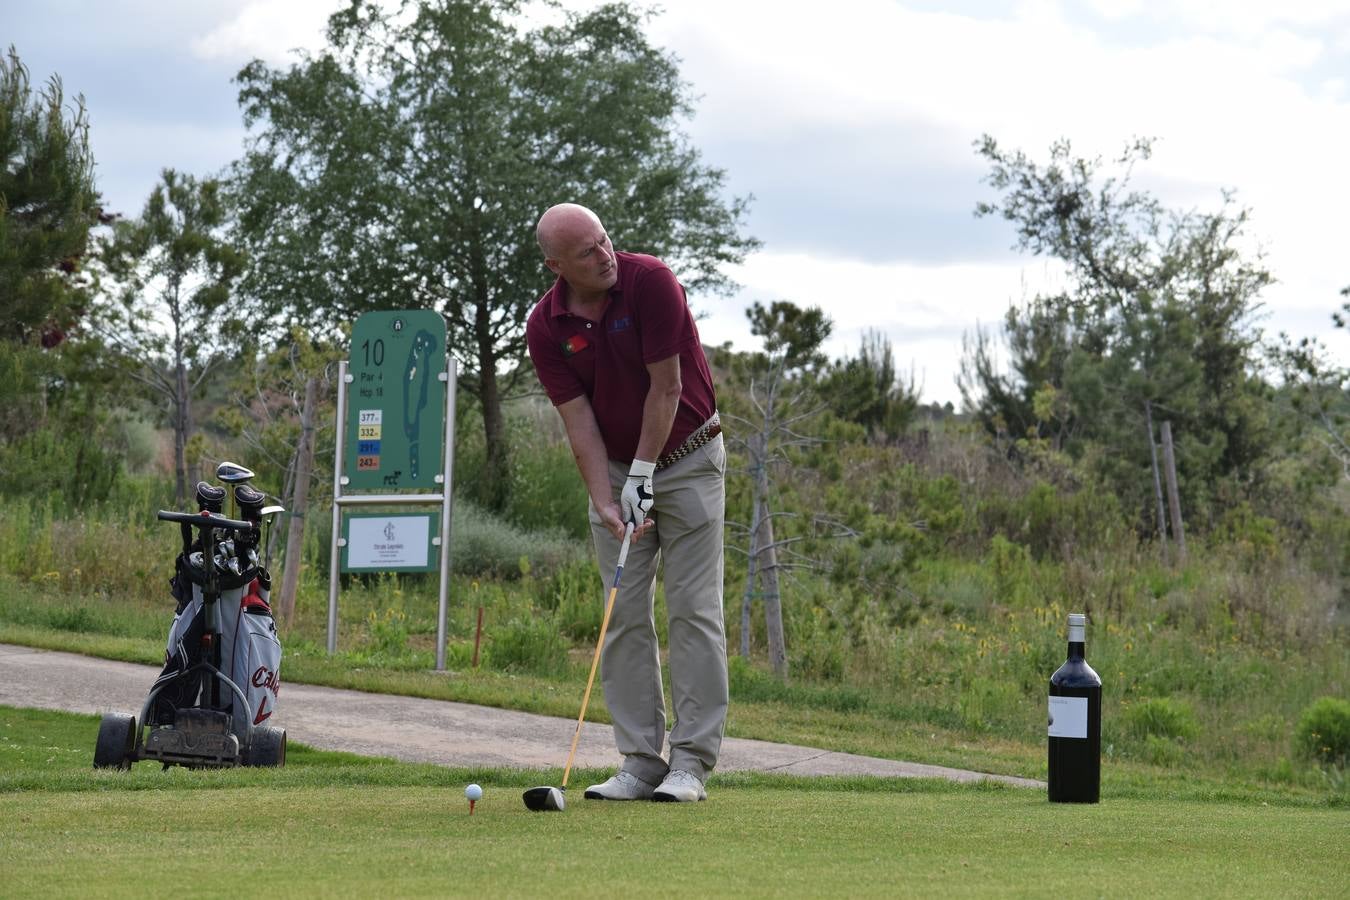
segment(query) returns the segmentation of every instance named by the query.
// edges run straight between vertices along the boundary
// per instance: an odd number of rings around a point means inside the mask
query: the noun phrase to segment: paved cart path
[[[271,723],[286,728],[289,738],[317,748],[450,766],[561,768],[575,730],[576,720],[439,700],[370,693],[285,682],[277,715]],[[5,644],[0,644],[0,705],[89,713],[118,712],[137,715],[159,668]],[[1041,781],[828,751],[823,749],[737,738],[725,738],[717,771],[781,772],[797,775],[862,775],[943,778],[964,782],[988,779],[1026,787],[1045,788]],[[611,726],[587,722],[582,731],[575,766],[600,768],[618,763]]]

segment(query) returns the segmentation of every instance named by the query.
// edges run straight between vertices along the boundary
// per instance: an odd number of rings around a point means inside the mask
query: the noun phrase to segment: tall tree
[[[486,442],[489,501],[504,503],[508,455],[502,403],[515,390],[531,386],[524,362],[523,321],[548,281],[532,231],[540,212],[555,201],[574,200],[597,210],[622,248],[660,254],[690,289],[722,291],[731,287],[720,265],[739,260],[757,243],[739,232],[748,200],[723,200],[724,172],[705,166],[679,127],[691,104],[674,56],[648,43],[641,14],[622,2],[567,15],[559,25],[532,26],[517,0],[404,0],[396,6],[353,0],[329,20],[327,49],[284,70],[253,61],[237,76],[245,122],[255,129],[248,152],[235,171],[241,237],[255,261],[245,288],[271,312],[311,329],[329,329],[369,309],[421,307],[443,311],[461,367],[461,389],[478,399]]]
[[[61,499],[76,509],[105,498],[121,471],[120,450],[109,412],[107,370],[102,348],[96,340],[67,341],[66,337],[79,332],[94,282],[86,262],[93,229],[110,220],[100,211],[89,139],[89,123],[82,96],[68,102],[60,77],[53,76],[36,92],[14,47],[0,58],[0,411],[0,490],[8,494],[29,493],[49,500]]]
[[[99,309],[99,329],[109,343],[124,352],[129,362],[128,375],[167,405],[174,435],[175,489],[179,505],[188,498],[187,444],[195,429],[192,413],[192,397],[233,342],[243,339],[243,321],[230,301],[230,288],[242,269],[243,257],[222,235],[227,212],[218,180],[201,180],[166,168],[139,218],[118,222],[100,254],[109,279],[109,298]]]
[[[1325,344],[1316,338],[1306,337],[1295,340],[1282,332],[1278,342],[1269,348],[1269,356],[1283,374],[1286,385],[1286,394],[1290,397],[1294,411],[1310,425],[1316,438],[1339,464],[1343,474],[1350,476],[1350,365],[1336,359]],[[1331,315],[1334,326],[1339,329],[1350,328],[1350,301]],[[1342,296],[1350,297],[1350,285],[1340,292]]]
[[[67,110],[61,80],[54,75],[37,95],[32,91],[28,71],[11,45],[7,58],[0,59],[0,339],[22,344],[39,335],[48,346],[60,341],[73,313],[86,301],[86,287],[76,275],[101,212],[94,184],[93,159],[89,144],[88,121],[82,96]]]
[[[1051,440],[1056,449],[1062,449],[1074,431],[1075,420],[1063,403],[1037,406],[1036,397],[1063,396],[1068,361],[1078,340],[1071,319],[1072,304],[1066,297],[1039,297],[1009,308],[1004,317],[1002,334],[1010,354],[1005,367],[998,358],[995,338],[980,326],[963,338],[963,354],[958,382],[965,406],[975,412],[978,421],[996,438],[1034,438]]]
[[[977,142],[977,152],[991,164],[987,181],[1000,195],[998,201],[978,204],[978,215],[999,215],[1016,225],[1017,248],[1061,260],[1069,271],[1070,289],[1009,311],[1006,330],[1013,355],[1011,380],[995,374],[979,341],[969,350],[963,388],[992,432],[1000,425],[1013,429],[1012,438],[1045,438],[1052,429],[1070,452],[1082,454],[1090,445],[1104,450],[1095,457],[1121,494],[1148,510],[1149,414],[1173,420],[1187,499],[1208,509],[1222,479],[1244,484],[1257,477],[1273,436],[1255,352],[1260,337],[1252,323],[1261,292],[1272,280],[1260,257],[1242,249],[1249,210],[1236,208],[1230,191],[1216,212],[1168,211],[1154,196],[1131,187],[1132,169],[1151,156],[1151,141],[1135,140],[1115,162],[1120,172],[1104,175],[1102,160],[1075,157],[1067,140],[1052,145],[1049,162],[1043,165],[1018,152],[1005,152],[988,135]],[[1042,421],[1049,410],[1055,422]]]
[[[897,373],[891,342],[883,332],[868,328],[862,336],[858,356],[841,359],[833,364],[824,379],[823,391],[833,412],[840,418],[863,426],[871,440],[882,440],[899,436],[917,412],[919,391],[912,373],[907,380]]]

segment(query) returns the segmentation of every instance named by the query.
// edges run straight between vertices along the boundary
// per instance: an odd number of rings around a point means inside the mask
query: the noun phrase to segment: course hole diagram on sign
[[[348,441],[348,488],[355,490],[433,489],[440,469],[444,416],[445,384],[438,376],[445,368],[445,323],[439,314],[432,311],[367,312],[353,326],[350,367],[350,410]]]

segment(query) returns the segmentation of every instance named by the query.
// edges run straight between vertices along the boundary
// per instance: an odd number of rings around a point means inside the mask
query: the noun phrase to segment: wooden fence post
[[[1165,421],[1161,423],[1161,429],[1167,485],[1173,535],[1178,544],[1178,559],[1183,563],[1186,558],[1186,551],[1184,527],[1179,497],[1178,484],[1173,441],[1170,422]]]
[[[1151,459],[1151,463],[1156,506],[1157,530],[1161,544],[1165,553],[1167,548],[1167,531],[1157,449],[1151,412],[1151,399],[1145,405]]]
[[[296,597],[303,553],[303,537],[311,469],[313,464],[316,397],[319,377],[311,375],[306,381],[301,413],[301,428],[300,441],[296,451],[295,475],[289,513],[283,575],[276,607],[279,619],[287,629],[293,628]],[[337,424],[340,433],[342,423]]]

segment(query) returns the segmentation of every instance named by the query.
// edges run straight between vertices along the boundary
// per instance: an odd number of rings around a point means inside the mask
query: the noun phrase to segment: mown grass
[[[83,895],[143,896],[151,868],[155,890],[188,889],[195,897],[237,896],[242,886],[283,896],[619,896],[671,891],[698,896],[1042,896],[1054,892],[1144,896],[1332,896],[1344,891],[1346,810],[1300,800],[1109,792],[1093,807],[1051,805],[1038,790],[911,779],[717,776],[706,804],[602,804],[574,798],[563,814],[536,814],[523,809],[519,791],[548,778],[520,770],[468,770],[370,760],[293,746],[286,769],[197,772],[140,765],[130,773],[94,772],[88,764],[96,718],[0,707],[0,813],[7,825],[0,858],[8,897]],[[470,780],[482,784],[486,794],[471,817],[461,791]]]

